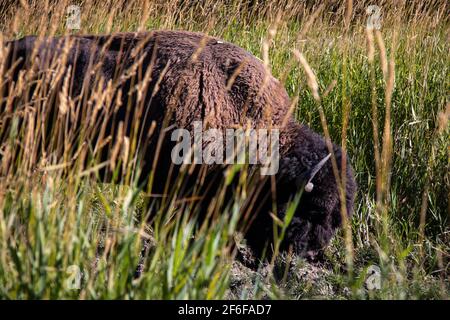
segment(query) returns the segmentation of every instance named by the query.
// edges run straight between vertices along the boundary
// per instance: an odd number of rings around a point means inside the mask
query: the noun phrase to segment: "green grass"
[[[368,59],[365,29],[364,3],[357,5],[348,33],[343,26],[342,10],[333,14],[325,8],[302,39],[297,39],[314,9],[299,6],[284,8],[279,1],[253,9],[232,0],[227,6],[204,1],[205,10],[201,10],[201,4],[180,6],[181,1],[162,2],[150,1],[148,15],[132,4],[124,10],[109,10],[103,6],[84,4],[81,33],[146,30],[163,28],[202,31],[234,43],[262,58],[262,43],[275,23],[278,8],[282,14],[276,33],[270,42],[269,59],[273,74],[282,80],[291,98],[299,97],[295,113],[297,119],[323,134],[318,105],[310,91],[302,68],[293,57],[292,48],[300,49],[316,74],[322,99],[321,103],[332,139],[339,143],[342,139],[344,119],[349,119],[345,140],[359,187],[351,227],[353,262],[350,266],[342,232],[336,236],[327,251],[325,265],[311,265],[294,256],[282,255],[271,265],[262,265],[258,271],[252,271],[234,260],[233,244],[239,207],[245,197],[245,192],[240,192],[233,203],[220,205],[221,214],[200,224],[192,218],[192,207],[175,205],[173,198],[163,203],[151,201],[137,188],[102,184],[97,182],[94,175],[79,176],[81,169],[76,166],[49,170],[32,170],[59,164],[55,159],[32,166],[24,153],[8,162],[3,158],[0,173],[0,298],[7,299],[141,299],[285,298],[290,299],[320,298],[329,299],[448,299],[450,242],[448,188],[449,95],[448,18],[442,15],[448,8],[447,2],[435,2],[413,19],[415,1],[402,15],[386,4],[383,8],[384,19],[381,31],[388,57],[395,56],[395,82],[391,106],[392,163],[388,169],[390,181],[384,202],[377,204],[377,175],[375,160],[372,108],[375,102],[381,150],[386,107],[385,86],[377,44],[373,69]],[[37,5],[23,11],[23,15],[8,15],[0,30],[3,37],[9,38],[38,33],[65,33],[64,19],[56,14],[65,6],[56,7],[47,28],[39,20],[49,14]],[[0,126],[2,156],[10,149],[26,145],[28,127],[6,130]],[[150,246],[143,274],[138,280],[133,278],[140,256],[143,238],[149,238]],[[368,269],[371,265],[379,267],[381,272],[381,289],[371,290],[367,288]],[[147,214],[157,217],[149,227],[144,222]],[[326,97],[322,95],[335,79],[336,84]],[[74,289],[78,268],[81,272],[79,287]],[[392,40],[397,31],[397,42]],[[350,108],[346,117],[345,106]]]

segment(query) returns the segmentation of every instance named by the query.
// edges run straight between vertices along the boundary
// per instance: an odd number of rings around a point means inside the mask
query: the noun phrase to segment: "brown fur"
[[[165,127],[191,129],[193,121],[202,120],[209,127],[222,129],[249,125],[254,128],[281,128],[281,158],[280,171],[276,177],[278,216],[283,218],[289,202],[300,190],[295,178],[311,168],[328,153],[324,138],[299,124],[288,114],[290,101],[285,89],[264,67],[261,61],[246,51],[232,44],[198,33],[175,31],[155,31],[150,33],[123,33],[101,36],[72,36],[47,38],[38,46],[39,41],[34,37],[28,37],[8,43],[12,48],[7,63],[10,67],[20,58],[24,59],[17,65],[16,80],[19,70],[30,68],[33,49],[37,48],[38,56],[43,61],[61,56],[65,42],[70,41],[70,48],[66,65],[72,67],[71,97],[82,99],[89,96],[89,91],[101,82],[105,89],[108,81],[118,85],[115,95],[122,91],[122,106],[113,105],[117,99],[112,99],[113,106],[106,106],[98,122],[106,120],[108,124],[105,135],[115,136],[118,122],[124,121],[126,135],[131,135],[134,123],[140,123],[141,139],[141,181],[145,181],[151,169],[157,150],[157,139]],[[329,161],[314,179],[314,191],[304,195],[286,236],[283,248],[293,247],[298,254],[305,256],[314,256],[324,248],[341,223],[340,204],[336,184]],[[272,219],[269,214],[272,209],[271,185],[266,181],[261,195],[258,199],[259,209],[253,213],[253,222],[246,234],[250,245],[260,254],[266,244],[272,241]],[[171,169],[170,151],[173,143],[164,138],[152,191],[158,193],[164,193],[164,186],[173,182],[168,175]],[[346,205],[351,215],[356,187],[349,162],[347,166]],[[143,98],[139,99],[135,86],[149,69],[151,76]],[[204,192],[204,211],[215,196],[210,190]],[[142,57],[142,62],[135,75],[127,78],[127,72]],[[210,185],[220,183],[222,174],[211,174]],[[339,147],[334,146],[339,166],[342,155]],[[151,135],[147,135],[154,121],[157,130]],[[89,72],[101,61],[94,75]],[[105,150],[104,159],[108,159],[109,155]],[[40,69],[46,69],[45,65],[41,62]],[[74,122],[75,127],[83,124]]]

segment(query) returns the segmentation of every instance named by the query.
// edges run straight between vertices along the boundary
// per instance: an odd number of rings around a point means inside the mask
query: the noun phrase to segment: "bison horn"
[[[297,181],[298,184],[302,184],[305,180],[304,188],[306,192],[310,192],[312,191],[314,186],[312,182],[311,183],[312,180],[320,169],[321,169],[331,156],[331,153],[325,157],[311,169],[301,176]]]

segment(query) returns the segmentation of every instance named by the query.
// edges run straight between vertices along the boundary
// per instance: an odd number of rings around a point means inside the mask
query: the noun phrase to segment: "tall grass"
[[[195,221],[195,208],[188,199],[181,203],[177,200],[177,186],[164,201],[155,200],[133,183],[137,164],[133,156],[137,146],[135,136],[125,137],[119,129],[117,143],[111,147],[112,163],[98,163],[97,148],[89,149],[84,142],[93,134],[91,127],[101,128],[100,106],[112,104],[107,90],[99,86],[82,99],[75,101],[69,99],[67,70],[58,69],[59,61],[53,61],[56,74],[38,75],[39,91],[29,100],[25,94],[31,85],[25,74],[10,92],[0,87],[0,298],[65,298],[96,299],[101,298],[152,299],[245,297],[296,298],[381,298],[408,299],[449,297],[449,277],[448,122],[450,106],[448,92],[448,5],[446,1],[375,1],[383,9],[380,31],[366,29],[368,0],[341,4],[331,1],[320,5],[307,1],[177,1],[131,1],[122,1],[23,1],[0,11],[0,73],[4,81],[9,75],[2,62],[7,53],[3,41],[31,34],[48,35],[165,29],[202,31],[234,43],[261,57],[265,64],[284,84],[296,106],[294,116],[347,149],[359,186],[353,219],[344,222],[343,232],[334,239],[319,277],[305,279],[301,274],[310,267],[296,257],[284,255],[273,261],[268,272],[263,265],[256,274],[237,264],[235,242],[239,209],[246,200],[246,181],[241,181],[233,203],[216,203],[215,214],[205,221]],[[81,4],[81,31],[68,31],[65,24],[67,4]],[[129,186],[100,183],[96,172],[107,165]],[[367,281],[372,265],[380,268],[381,288],[369,290]],[[72,132],[69,126],[77,110],[82,110],[85,123],[81,132]],[[42,136],[43,119],[52,123],[52,132],[46,137]],[[46,109],[55,101],[59,101],[57,115],[47,115]],[[135,279],[136,266],[144,260],[142,276]],[[51,145],[56,152],[47,154],[43,145]],[[327,294],[320,293],[319,286],[331,287]],[[240,282],[249,283],[248,287],[231,285]],[[226,186],[225,182],[217,191],[219,196]]]

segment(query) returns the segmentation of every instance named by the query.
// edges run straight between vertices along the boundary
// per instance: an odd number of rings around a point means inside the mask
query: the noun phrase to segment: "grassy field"
[[[30,101],[16,103],[13,109],[0,109],[0,298],[7,299],[109,299],[218,299],[222,298],[325,299],[448,299],[450,287],[449,170],[449,22],[447,1],[349,1],[340,5],[336,0],[315,4],[311,1],[215,1],[144,1],[47,1],[22,1],[16,6],[0,8],[0,65],[5,55],[4,41],[31,34],[48,35],[73,33],[98,34],[122,31],[173,29],[200,31],[234,43],[260,57],[283,83],[296,106],[295,116],[321,134],[327,129],[332,139],[348,151],[359,187],[350,229],[337,235],[327,250],[324,264],[310,264],[295,256],[284,254],[252,271],[235,260],[232,244],[240,235],[235,233],[238,210],[245,196],[223,205],[223,215],[199,225],[189,218],[189,209],[178,210],[173,198],[158,206],[136,187],[105,184],[97,181],[95,173],[103,165],[92,160],[87,168],[64,159],[36,153],[41,110],[50,94],[44,91]],[[81,30],[67,30],[66,25],[66,6],[75,3],[81,4]],[[371,4],[380,5],[382,17],[380,30],[368,30],[366,8]],[[303,54],[316,76],[320,98],[314,96],[308,84],[312,79],[294,53],[294,49]],[[150,248],[141,278],[133,279],[142,248],[142,239],[148,239]],[[0,89],[0,101],[6,101],[22,91],[6,92]],[[68,141],[55,134],[55,144],[67,147]],[[151,213],[156,217],[150,226],[145,224],[145,217]],[[1,79],[8,73],[0,66]],[[5,118],[12,119],[12,125],[6,126]],[[239,250],[247,250],[243,241]]]

